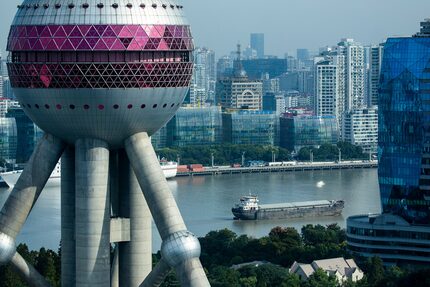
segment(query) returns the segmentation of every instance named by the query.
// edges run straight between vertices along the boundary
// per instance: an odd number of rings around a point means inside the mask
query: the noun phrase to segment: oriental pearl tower
[[[166,181],[149,138],[173,116],[183,101],[191,80],[193,65],[192,60],[193,42],[189,27],[183,14],[183,7],[172,0],[25,0],[19,7],[8,37],[8,69],[13,89],[26,114],[45,132],[0,213],[0,264],[9,264],[32,286],[49,286],[46,280],[16,252],[15,240],[44,187],[54,167],[61,158],[61,276],[62,286],[120,287],[159,286],[173,267],[182,286],[210,286],[200,262],[200,245],[196,237],[188,231]],[[162,239],[161,260],[152,268],[151,249],[151,222],[153,218]]]

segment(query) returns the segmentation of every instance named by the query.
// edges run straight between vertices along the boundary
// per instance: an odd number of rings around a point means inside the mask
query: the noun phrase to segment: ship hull
[[[255,211],[244,211],[238,208],[232,208],[232,212],[235,218],[235,219],[248,220],[256,220],[257,218],[257,212]]]
[[[332,206],[310,207],[284,208],[268,209],[262,208],[257,211],[244,211],[237,208],[233,208],[232,211],[236,219],[247,220],[265,220],[288,219],[296,218],[313,217],[340,216],[344,207],[344,203],[338,203]]]
[[[162,169],[166,179],[168,179],[176,177],[177,173],[177,166],[172,167],[168,167],[162,166]]]

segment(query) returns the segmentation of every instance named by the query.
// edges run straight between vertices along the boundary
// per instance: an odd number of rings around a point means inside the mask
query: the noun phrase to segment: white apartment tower
[[[191,104],[195,106],[202,106],[205,102],[210,101],[214,101],[215,94],[216,74],[216,70],[215,55],[214,51],[210,50],[206,48],[197,48],[194,53],[194,69],[190,92]]]
[[[345,73],[340,75],[344,82],[339,84],[343,85],[340,91],[344,90],[345,100],[344,107],[345,105],[345,111],[350,111],[356,109],[364,108],[366,106],[365,99],[365,64],[364,57],[365,59],[364,46],[356,42],[352,39],[342,39],[336,48],[338,55],[344,57],[345,61],[344,66],[338,67]]]
[[[338,68],[336,64],[331,60],[324,60],[316,64],[315,73],[316,71],[316,93],[315,110],[317,115],[320,116],[333,115],[337,116],[339,111],[338,106],[339,97],[338,90]]]
[[[369,73],[369,92],[368,106],[374,106],[378,105],[379,89],[380,74],[382,65],[383,51],[383,44],[378,45],[370,46]]]

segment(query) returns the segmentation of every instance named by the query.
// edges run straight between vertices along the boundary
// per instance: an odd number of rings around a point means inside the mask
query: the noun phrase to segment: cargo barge
[[[259,205],[259,201],[257,196],[253,196],[244,196],[240,199],[240,203],[237,204],[231,209],[235,219],[248,220],[282,219],[324,216],[338,216],[341,214],[344,207],[344,200],[325,200],[287,203],[271,204]]]

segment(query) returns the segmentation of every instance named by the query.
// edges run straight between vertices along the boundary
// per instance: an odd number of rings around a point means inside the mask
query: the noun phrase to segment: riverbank
[[[332,162],[298,163],[293,165],[277,166],[246,167],[230,167],[226,166],[216,167],[205,167],[203,171],[196,171],[178,172],[176,177],[189,176],[206,176],[211,175],[234,174],[259,173],[289,172],[304,171],[332,170],[353,169],[361,169],[378,168],[378,161],[346,161],[341,163]]]

